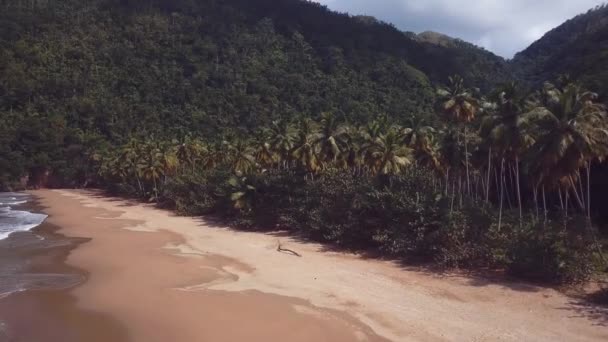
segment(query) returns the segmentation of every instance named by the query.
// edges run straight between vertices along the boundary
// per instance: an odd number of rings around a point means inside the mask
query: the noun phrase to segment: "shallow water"
[[[84,280],[84,275],[76,273],[54,272],[40,269],[35,260],[43,255],[52,255],[52,250],[64,248],[73,248],[76,242],[72,239],[65,238],[59,235],[37,231],[37,227],[43,225],[47,215],[36,212],[33,199],[30,195],[21,193],[0,193],[0,299],[14,293],[29,290],[56,289],[68,288],[76,285]]]

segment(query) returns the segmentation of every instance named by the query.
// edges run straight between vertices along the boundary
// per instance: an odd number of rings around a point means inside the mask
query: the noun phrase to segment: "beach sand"
[[[67,264],[88,271],[88,281],[70,291],[79,309],[113,317],[125,328],[129,341],[407,341],[608,341],[608,313],[599,308],[584,305],[554,290],[520,283],[497,282],[454,274],[436,274],[413,268],[409,269],[392,262],[365,259],[355,255],[329,251],[321,245],[297,241],[279,234],[239,232],[215,225],[203,219],[179,217],[170,212],[119,199],[108,198],[91,191],[57,191],[33,191],[49,216],[48,222],[62,228],[59,232],[67,236],[92,238],[68,254]],[[277,251],[278,239],[283,246],[299,253],[301,257]]]

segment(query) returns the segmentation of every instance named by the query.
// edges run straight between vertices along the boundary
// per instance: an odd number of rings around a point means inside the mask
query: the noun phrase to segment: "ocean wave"
[[[28,231],[42,224],[48,216],[44,214],[34,213],[18,210],[13,210],[9,208],[8,210],[3,210],[0,214],[0,240],[7,238],[11,233],[22,231]]]

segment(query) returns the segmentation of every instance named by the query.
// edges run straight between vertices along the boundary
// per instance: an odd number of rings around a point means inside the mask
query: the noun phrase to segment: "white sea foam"
[[[20,210],[13,210],[12,206],[24,204],[28,202],[29,195],[17,193],[0,193],[0,240],[7,238],[11,233],[22,231],[28,231],[41,224],[47,217],[47,215]]]

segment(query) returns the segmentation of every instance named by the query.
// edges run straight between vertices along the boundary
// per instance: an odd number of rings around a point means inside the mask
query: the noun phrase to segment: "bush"
[[[564,283],[582,282],[594,272],[594,257],[589,248],[590,239],[577,228],[564,230],[562,226],[550,223],[544,229],[542,225],[529,223],[520,229],[518,213],[504,211],[500,230],[496,222],[497,212],[493,207],[471,200],[452,207],[451,198],[443,195],[441,189],[435,189],[425,170],[413,170],[404,175],[392,177],[355,176],[352,172],[341,170],[325,170],[322,176],[314,178],[309,175],[293,171],[275,170],[247,175],[236,175],[222,168],[210,171],[183,175],[168,181],[163,194],[164,201],[172,202],[179,213],[190,215],[216,214],[234,226],[243,229],[286,229],[313,240],[335,244],[350,249],[373,249],[392,257],[431,260],[445,267],[488,267],[505,269],[511,274],[531,279]],[[120,191],[135,191],[132,187]]]
[[[581,231],[581,226],[576,226],[569,229],[564,229],[562,224],[549,224],[545,226],[528,224],[523,228],[512,243],[509,253],[510,262],[507,269],[511,274],[524,278],[546,282],[565,283],[580,283],[588,280],[595,271],[595,256],[593,252],[593,241],[588,235]]]

